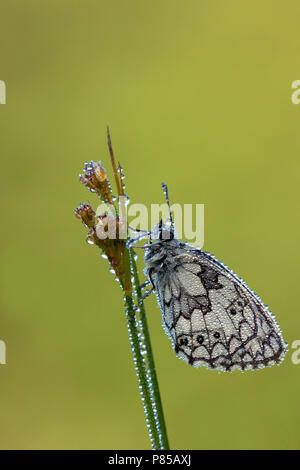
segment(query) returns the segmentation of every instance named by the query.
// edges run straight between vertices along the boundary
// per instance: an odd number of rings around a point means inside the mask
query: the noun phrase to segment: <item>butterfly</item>
[[[247,284],[225,265],[210,254],[178,240],[175,235],[174,224],[170,208],[167,185],[162,183],[169,209],[169,221],[160,223],[147,233],[150,242],[141,247],[145,250],[145,273],[152,288],[143,295],[141,302],[147,296],[154,292],[161,310],[163,327],[170,339],[175,353],[193,367],[205,366],[206,368],[224,371],[241,370],[254,370],[280,363],[286,354],[287,346],[283,339],[281,330],[274,316]]]

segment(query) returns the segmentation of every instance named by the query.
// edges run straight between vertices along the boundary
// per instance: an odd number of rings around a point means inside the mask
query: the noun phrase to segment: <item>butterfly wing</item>
[[[156,279],[156,291],[159,303],[162,310],[164,328],[172,341],[173,347],[176,353],[194,367],[204,366],[208,368],[229,371],[236,369],[244,370],[251,369],[256,369],[281,363],[287,350],[287,345],[283,340],[280,329],[273,315],[257,296],[250,290],[246,283],[237,277],[234,273],[208,253],[185,246],[184,250],[178,248],[172,259],[173,267],[171,271],[166,270],[161,277]]]

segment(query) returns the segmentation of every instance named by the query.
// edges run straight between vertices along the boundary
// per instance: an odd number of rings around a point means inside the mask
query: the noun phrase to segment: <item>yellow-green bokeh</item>
[[[105,133],[106,123],[110,124],[115,152],[125,168],[127,189],[133,203],[162,203],[161,181],[167,181],[172,203],[205,203],[205,247],[242,276],[275,313],[290,346],[300,335],[299,290],[299,203],[300,105],[291,104],[291,82],[300,78],[299,2],[295,1],[194,1],[165,0],[145,1],[6,0],[1,3],[0,34],[1,56],[0,79],[7,83],[7,105],[0,105],[2,178],[2,293],[0,321],[0,337],[7,345],[7,365],[0,365],[0,448],[78,448],[121,449],[150,447],[131,357],[120,290],[96,248],[85,244],[85,229],[72,212],[82,200],[97,205],[96,198],[77,181],[84,160],[100,159],[109,164]],[[255,372],[224,374],[189,367],[175,356],[161,325],[161,315],[154,298],[147,300],[147,311],[171,446],[178,449],[299,448],[300,388],[300,365],[291,364],[291,348],[282,366]]]

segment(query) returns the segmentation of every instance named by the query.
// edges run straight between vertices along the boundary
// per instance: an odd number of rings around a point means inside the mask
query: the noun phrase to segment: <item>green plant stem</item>
[[[155,449],[161,449],[160,444],[153,407],[152,405],[151,394],[149,387],[148,379],[142,352],[142,345],[139,339],[139,333],[135,317],[133,297],[127,294],[125,297],[125,301],[127,318],[127,324],[129,333],[129,337],[132,350],[134,363],[138,379],[141,396],[146,417],[146,423],[148,430],[152,448]]]
[[[139,388],[146,418],[146,422],[151,443],[152,449],[169,449],[167,434],[151,345],[146,315],[143,303],[140,304],[139,315],[136,314],[135,301],[141,299],[141,290],[135,258],[134,250],[128,247],[125,241],[119,238],[106,239],[98,238],[96,224],[106,216],[106,212],[98,217],[90,204],[81,204],[75,211],[76,217],[80,219],[88,229],[88,234],[87,238],[89,242],[98,246],[108,259],[111,267],[124,293],[127,324],[135,369],[138,377]],[[80,181],[99,196],[102,202],[113,202],[110,183],[107,178],[107,174],[100,161],[96,164],[92,161],[84,168],[84,174],[80,176]],[[124,193],[123,173],[120,164],[117,169],[112,148],[109,130],[107,127],[108,145],[119,199]],[[113,203],[115,210],[115,217],[116,227],[120,227],[121,221],[115,203]]]
[[[147,400],[147,408],[145,405],[145,411],[149,417],[149,421],[151,421],[151,432],[153,437],[153,443],[156,449],[169,449],[169,445],[166,426],[163,411],[155,365],[151,344],[145,309],[143,303],[140,304],[140,327],[142,340],[139,342],[140,350],[143,349],[144,353],[142,356],[144,369],[146,373],[146,381],[140,381],[140,384],[146,387],[142,394],[143,397],[150,397],[150,404]],[[140,285],[137,268],[134,256],[134,251],[130,248],[130,261],[131,263],[137,300],[139,301],[142,295]],[[152,429],[152,424],[155,424],[155,429]],[[152,423],[153,416],[154,418],[154,423]],[[150,414],[148,408],[151,409]],[[146,399],[144,404],[146,405]]]

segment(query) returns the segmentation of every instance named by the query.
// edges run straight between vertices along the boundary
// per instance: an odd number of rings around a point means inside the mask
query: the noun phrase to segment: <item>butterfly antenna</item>
[[[166,184],[164,183],[162,183],[162,186],[165,196],[168,206],[170,219],[172,231],[174,231],[174,223],[170,207],[168,192],[168,189]]]
[[[132,227],[128,225],[128,228],[139,233],[142,233],[140,232],[147,234],[149,238],[149,243],[152,244],[152,234],[150,229],[150,231],[137,228]]]

